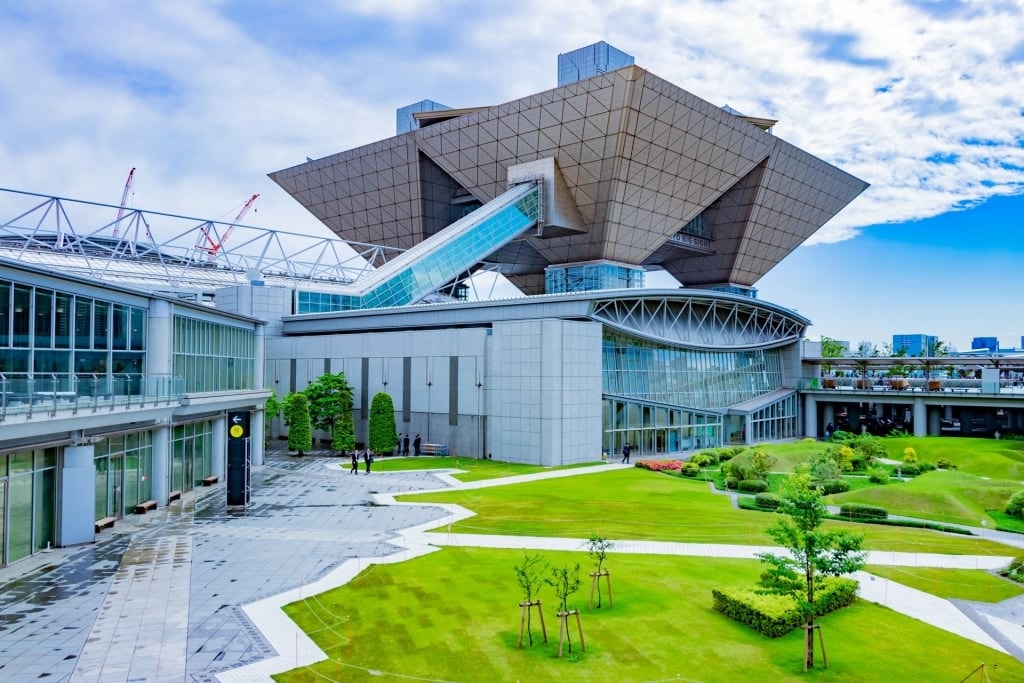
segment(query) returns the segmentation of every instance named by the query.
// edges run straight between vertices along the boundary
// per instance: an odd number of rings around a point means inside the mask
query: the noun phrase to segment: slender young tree
[[[533,645],[531,624],[532,610],[529,606],[538,600],[539,591],[545,581],[544,576],[548,569],[548,564],[540,554],[524,554],[523,563],[514,567],[519,585],[523,592],[523,602],[527,604],[527,629],[530,645]]]
[[[608,553],[615,543],[594,533],[587,542],[588,548],[588,554],[596,563],[596,575],[594,579],[597,583],[597,591],[598,595],[597,608],[601,608],[602,604],[602,595],[600,579],[603,574],[603,563],[606,559]]]
[[[793,475],[788,479],[782,495],[780,510],[789,517],[781,519],[765,531],[773,540],[789,552],[785,554],[761,553],[757,555],[767,566],[759,582],[765,592],[791,596],[804,616],[805,624],[805,642],[804,671],[814,667],[814,635],[816,612],[815,596],[825,577],[838,576],[856,571],[863,567],[867,555],[862,549],[863,537],[846,531],[825,532],[819,529],[827,514],[827,508],[819,491],[811,485],[810,474]]]
[[[312,449],[312,434],[308,400],[302,392],[296,392],[288,395],[285,400],[285,416],[289,428],[288,443],[289,450],[296,450],[299,456],[304,456],[304,452]]]
[[[332,449],[336,451],[349,451],[355,447],[352,413],[353,407],[353,390],[341,372],[332,374],[324,374],[308,385],[303,391],[309,401],[311,423],[315,428],[329,432],[332,438]]]
[[[560,613],[569,613],[568,597],[579,589],[581,581],[579,575],[581,565],[577,563],[571,567],[567,565],[562,567],[553,567],[551,573],[545,580],[548,585],[552,586],[559,599]],[[566,634],[570,653],[572,652],[571,633],[567,627]]]
[[[379,453],[393,452],[397,445],[397,437],[395,417],[392,398],[387,393],[379,392],[372,398],[368,429],[368,444],[370,449]]]
[[[265,447],[269,447],[273,420],[279,416],[284,408],[284,404],[277,396],[273,389],[268,389],[272,392],[266,401],[264,409],[264,425]]]

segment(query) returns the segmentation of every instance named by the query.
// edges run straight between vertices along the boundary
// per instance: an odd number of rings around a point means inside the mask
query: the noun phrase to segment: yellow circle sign
[[[244,433],[244,429],[241,425],[235,424],[230,427],[229,433],[231,437],[238,438],[242,437]]]

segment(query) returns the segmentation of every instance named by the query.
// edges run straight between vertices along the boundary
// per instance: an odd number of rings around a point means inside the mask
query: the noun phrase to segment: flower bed
[[[638,460],[634,466],[652,471],[673,471],[678,472],[683,465],[683,461],[679,460]]]

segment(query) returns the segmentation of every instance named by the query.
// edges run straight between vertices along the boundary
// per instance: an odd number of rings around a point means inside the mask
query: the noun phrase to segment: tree
[[[532,638],[531,618],[532,612],[531,607],[540,603],[538,596],[540,589],[545,582],[545,575],[549,566],[540,554],[535,555],[525,554],[521,565],[516,565],[515,569],[517,580],[523,592],[524,597],[521,606],[525,604],[526,614],[526,626],[531,647],[533,643]]]
[[[596,572],[591,575],[596,583],[598,599],[597,604],[597,608],[601,608],[602,593],[601,595],[600,578],[607,574],[603,569],[603,563],[606,559],[608,553],[615,543],[594,533],[587,542],[589,556],[596,561]],[[593,587],[592,585],[591,600],[593,599]],[[610,580],[609,582],[609,591],[610,589]]]
[[[285,400],[284,406],[286,422],[289,428],[288,441],[288,449],[297,451],[299,456],[303,455],[305,451],[312,450],[312,438],[311,421],[308,400],[303,392],[295,392],[288,395]]]
[[[372,398],[368,429],[368,444],[370,449],[376,452],[383,453],[393,452],[396,448],[398,437],[396,430],[395,415],[392,399],[389,394],[380,391]]]
[[[567,618],[570,612],[568,605],[568,597],[580,588],[580,579],[579,574],[580,566],[577,562],[573,567],[565,566],[552,568],[551,573],[545,580],[547,584],[553,587],[560,602],[560,608],[559,615],[566,626],[565,630],[569,645],[569,652],[572,653],[571,635],[567,627]]]
[[[810,477],[806,474],[797,474],[787,480],[781,499],[780,510],[788,516],[765,531],[773,540],[789,552],[785,554],[759,553],[759,559],[769,567],[762,574],[759,584],[765,593],[791,596],[805,619],[805,640],[804,671],[814,667],[814,636],[816,612],[815,592],[821,589],[824,577],[838,576],[856,571],[863,567],[867,555],[862,549],[863,537],[846,531],[823,531],[819,529],[827,514],[827,508],[819,491],[811,486]]]
[[[821,349],[820,353],[822,358],[841,358],[845,350],[842,343],[830,337],[822,336],[820,341]],[[830,363],[822,363],[822,370],[828,373],[832,373],[833,365]]]
[[[311,423],[314,427],[331,433],[333,451],[349,451],[355,447],[352,412],[353,408],[353,390],[346,380],[344,373],[323,374],[302,391],[308,399]]]

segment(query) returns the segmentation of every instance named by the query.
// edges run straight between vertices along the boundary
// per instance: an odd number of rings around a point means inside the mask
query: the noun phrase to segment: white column
[[[211,474],[218,477],[218,481],[225,481],[226,475],[226,460],[227,456],[226,445],[226,438],[227,422],[225,414],[221,414],[212,420],[212,470]]]
[[[265,460],[265,411],[262,409],[258,409],[251,412],[250,437],[250,465],[263,465]]]
[[[814,396],[809,393],[805,395],[804,417],[805,431],[805,436],[813,438],[818,438],[817,406],[817,402]]]
[[[94,456],[94,445],[65,446],[63,454],[63,465],[60,481],[60,529],[57,544],[62,547],[95,541],[95,492],[96,488]]]
[[[173,314],[171,302],[160,299],[151,299],[149,307],[146,343],[147,347],[146,356],[147,374],[152,375],[171,374],[173,367],[173,331],[172,318]]]
[[[912,413],[913,429],[913,435],[916,437],[922,437],[927,435],[927,408],[924,399],[920,397],[915,397],[913,401]]]
[[[253,389],[261,389],[265,387],[266,342],[265,329],[265,325],[261,324],[257,324],[255,330],[254,382]]]
[[[151,493],[154,500],[161,504],[166,504],[170,488],[171,454],[171,429],[169,425],[161,424],[153,429],[153,467]]]

